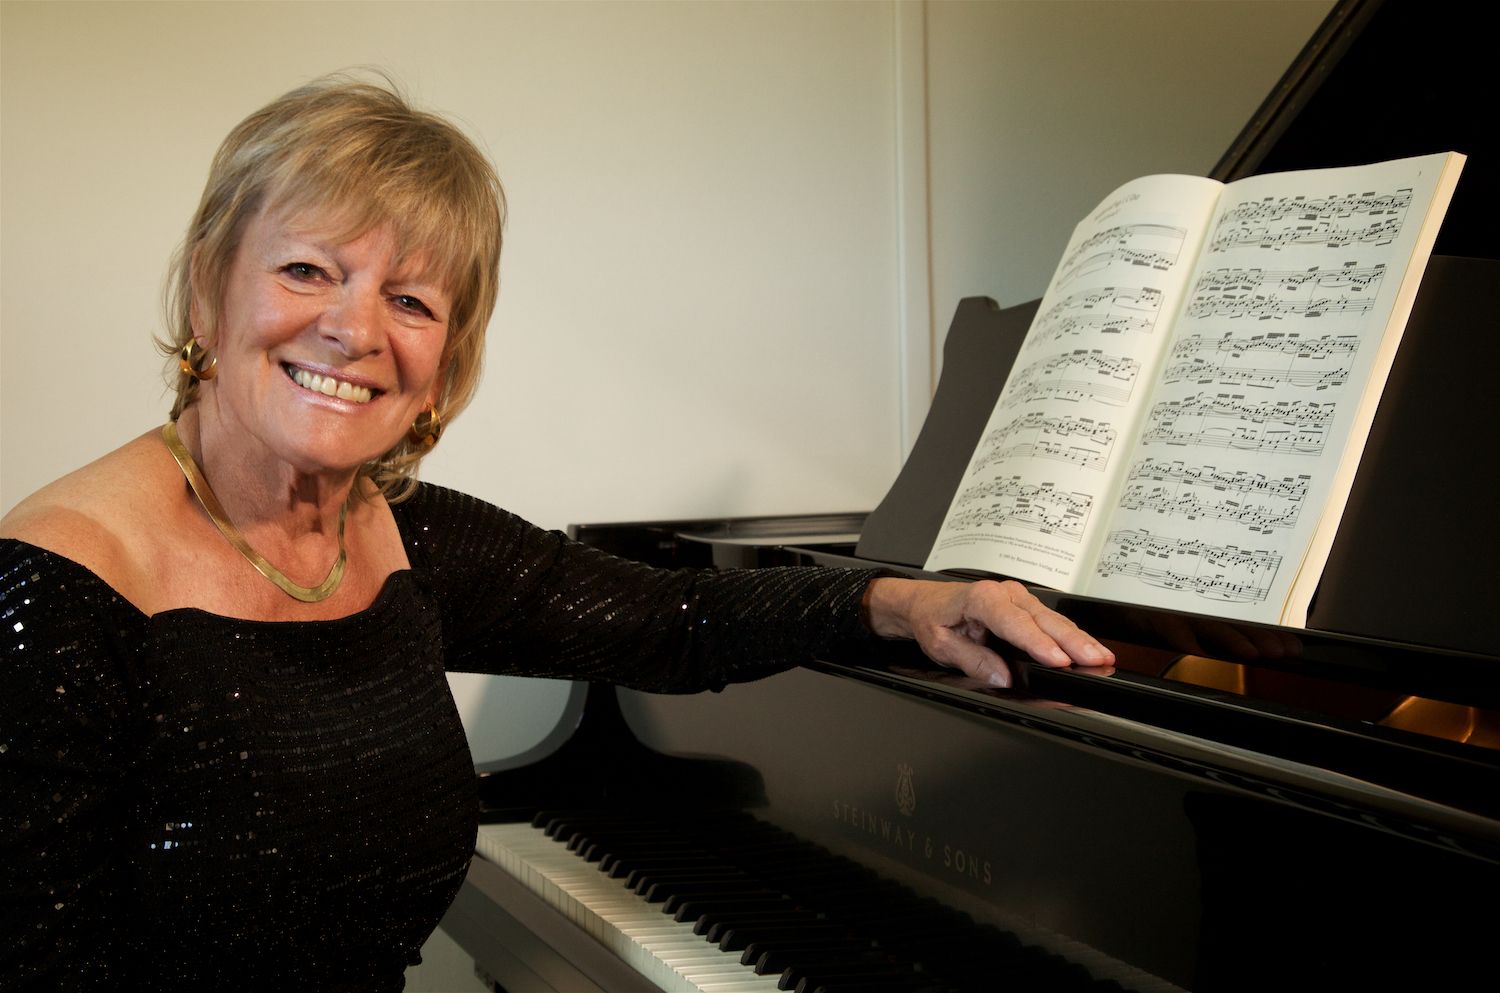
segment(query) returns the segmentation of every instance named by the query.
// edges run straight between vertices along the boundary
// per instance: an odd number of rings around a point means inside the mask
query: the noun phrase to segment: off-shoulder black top
[[[858,605],[870,574],[846,571],[662,572],[606,556],[467,496],[424,484],[414,498],[393,508],[412,568],[392,575],[372,606],[347,618],[316,622],[254,622],[182,608],[145,616],[82,565],[22,542],[0,541],[0,640],[4,657],[0,709],[0,989],[399,991],[406,968],[455,896],[472,852],[478,814],[472,763],[444,675],[447,670],[604,680],[650,690],[691,691],[770,673],[844,639],[863,637]]]

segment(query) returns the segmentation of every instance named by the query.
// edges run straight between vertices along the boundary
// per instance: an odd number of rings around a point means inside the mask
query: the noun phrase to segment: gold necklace
[[[320,602],[336,591],[344,575],[347,557],[344,542],[344,533],[347,502],[340,510],[338,525],[339,555],[325,579],[315,587],[304,587],[292,581],[251,547],[228,519],[224,510],[192,456],[183,444],[172,420],[163,426],[161,435],[203,508],[217,528],[236,550],[266,578],[288,595],[300,601],[310,603]]]

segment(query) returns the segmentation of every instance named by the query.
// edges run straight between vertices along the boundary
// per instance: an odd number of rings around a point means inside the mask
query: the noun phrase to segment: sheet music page
[[[1144,412],[1144,396],[1161,360],[1169,329],[1221,184],[1200,177],[1154,176],[1135,180],[1118,189],[1075,229],[926,562],[927,570],[985,570],[1071,591],[1088,576],[1111,492],[1125,466],[1136,422]]]
[[[1086,592],[1090,595],[1239,619],[1302,624],[1306,617],[1282,619],[1289,591],[1327,513],[1319,575],[1436,229],[1426,223],[1444,167],[1463,157],[1438,155],[1349,169],[1307,171],[1248,178],[1226,187],[1210,226],[1143,423]],[[1430,228],[1414,274],[1407,273],[1426,228]]]

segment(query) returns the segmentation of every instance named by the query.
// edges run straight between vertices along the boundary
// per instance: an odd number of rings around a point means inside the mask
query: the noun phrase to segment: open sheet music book
[[[1357,167],[1254,176],[1227,185],[1197,177],[1151,175],[1122,186],[1076,227],[927,559],[926,569],[997,573],[1081,594],[1184,611],[1301,627],[1329,553],[1375,411],[1464,156],[1451,152]]]

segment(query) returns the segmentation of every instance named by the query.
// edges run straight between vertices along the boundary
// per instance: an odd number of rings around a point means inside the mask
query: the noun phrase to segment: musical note
[[[1193,287],[1194,294],[1237,290],[1248,292],[1264,287],[1274,287],[1290,291],[1302,290],[1307,288],[1364,290],[1378,287],[1386,269],[1383,263],[1363,267],[1347,262],[1343,268],[1329,269],[1315,266],[1305,270],[1266,270],[1259,268],[1227,268],[1207,270]]]
[[[1128,287],[1123,288],[1108,287],[1072,294],[1054,304],[1035,320],[1027,337],[1025,347],[1030,350],[1064,337],[1092,333],[1110,334],[1149,333],[1153,330],[1160,312],[1162,293],[1157,289]]]
[[[1247,246],[1275,250],[1294,245],[1324,245],[1330,247],[1345,247],[1356,244],[1387,245],[1400,233],[1412,198],[1411,188],[1382,194],[1372,192],[1315,197],[1268,197],[1262,200],[1241,202],[1225,212],[1208,244],[1209,253]]]
[[[1020,476],[974,484],[959,493],[955,506],[958,510],[950,517],[948,526],[959,531],[971,531],[989,527],[1019,527],[1061,537],[1074,542],[1080,541],[1092,504],[1092,497],[1086,494],[1057,491],[1052,483],[1031,484],[1022,481]]]
[[[1163,515],[1195,519],[1203,518],[1234,521],[1254,532],[1268,534],[1276,529],[1293,526],[1298,520],[1310,480],[1308,475],[1289,476],[1275,479],[1242,470],[1224,471],[1212,466],[1190,466],[1182,462],[1144,459],[1131,467],[1120,504],[1122,508],[1134,510],[1154,510]]]
[[[1149,531],[1132,529],[1110,532],[1095,572],[1102,577],[1117,575],[1135,578],[1147,585],[1165,589],[1189,591],[1205,599],[1242,603],[1264,601],[1281,563],[1281,555],[1269,550],[1244,550],[1232,545],[1212,545],[1198,540],[1155,537]]]
[[[1272,402],[1247,401],[1241,394],[1209,394],[1200,392],[1182,400],[1161,402],[1152,408],[1141,440],[1143,444],[1185,445],[1228,448],[1249,451],[1318,455],[1323,451],[1336,407],[1334,403],[1280,400]]]
[[[1399,233],[1401,223],[1394,218],[1360,226],[1339,226],[1323,223],[1277,229],[1269,227],[1241,228],[1219,231],[1208,245],[1209,254],[1240,247],[1249,246],[1280,251],[1283,247],[1313,245],[1339,248],[1354,245],[1389,245]]]
[[[1324,197],[1293,196],[1289,197],[1267,197],[1260,200],[1244,200],[1223,213],[1222,223],[1272,223],[1290,218],[1305,221],[1333,220],[1361,214],[1376,217],[1384,215],[1404,216],[1410,205],[1413,192],[1411,188],[1402,188],[1390,193],[1367,192],[1355,194],[1337,194]]]
[[[1097,233],[1083,242],[1059,265],[1056,285],[1060,286],[1083,275],[1100,270],[1116,262],[1164,271],[1176,264],[1187,235],[1185,228],[1148,223],[1116,226]]]
[[[1353,357],[1359,346],[1359,339],[1353,335],[1305,338],[1296,333],[1269,332],[1264,334],[1240,336],[1230,333],[1216,338],[1199,334],[1186,335],[1172,346],[1168,367],[1162,373],[1162,382],[1169,384],[1183,381],[1272,388],[1277,384],[1320,390],[1344,384],[1351,373]]]
[[[1033,411],[1014,419],[985,436],[971,469],[971,473],[977,473],[993,465],[1011,458],[1046,458],[1069,462],[1090,470],[1103,471],[1118,435],[1112,426],[1089,419],[1066,416],[1050,416]]]
[[[1304,271],[1249,269],[1219,269],[1205,272],[1194,286],[1184,313],[1191,318],[1223,317],[1231,319],[1251,318],[1261,321],[1295,318],[1319,318],[1334,315],[1361,315],[1370,311],[1378,294],[1384,271],[1384,265],[1361,267],[1351,263],[1337,269],[1310,268]]]
[[[1005,407],[1046,398],[1074,401],[1091,400],[1114,406],[1122,406],[1128,402],[1140,370],[1140,363],[1132,358],[1107,354],[1098,349],[1079,349],[1040,360],[1013,374],[1006,386],[1000,406]]]

